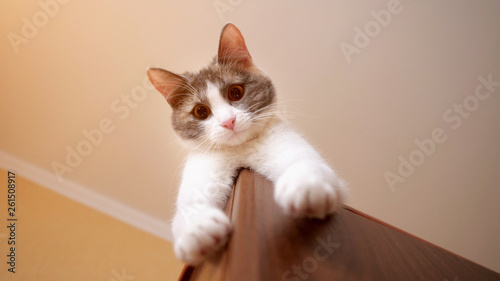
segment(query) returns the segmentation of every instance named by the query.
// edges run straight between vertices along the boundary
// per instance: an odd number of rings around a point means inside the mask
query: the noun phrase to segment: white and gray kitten
[[[315,150],[283,120],[277,115],[275,89],[269,77],[255,66],[240,32],[233,24],[228,24],[222,29],[217,58],[205,68],[196,73],[186,73],[178,75],[162,69],[154,68],[148,70],[148,77],[157,90],[162,93],[172,108],[172,126],[183,141],[192,147],[183,171],[181,186],[178,195],[176,212],[173,221],[174,250],[179,259],[190,264],[197,264],[226,243],[232,228],[229,220],[222,210],[226,203],[239,169],[245,167],[265,176],[275,184],[274,197],[285,213],[300,217],[304,216],[322,218],[340,207],[346,192],[345,185]]]

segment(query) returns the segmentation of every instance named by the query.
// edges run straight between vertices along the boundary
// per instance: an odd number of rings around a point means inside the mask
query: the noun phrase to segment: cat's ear
[[[219,64],[229,64],[233,65],[235,64],[241,66],[245,68],[249,68],[253,66],[253,61],[249,52],[247,48],[243,37],[241,33],[235,25],[228,23],[224,27],[221,33],[219,44],[218,55],[217,60]]]
[[[178,75],[163,69],[157,68],[150,68],[147,72],[147,76],[153,85],[165,98],[170,105],[170,106],[175,107],[179,103],[183,96],[182,93],[186,87],[187,83],[186,79]]]

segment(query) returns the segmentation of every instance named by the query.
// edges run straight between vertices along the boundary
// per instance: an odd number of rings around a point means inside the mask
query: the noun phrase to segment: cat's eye
[[[229,100],[233,101],[237,101],[241,99],[243,97],[244,91],[243,87],[240,85],[233,85],[229,88],[228,92],[228,96]]]
[[[193,112],[194,116],[199,119],[202,120],[207,119],[210,114],[210,109],[208,106],[201,104],[194,106]]]

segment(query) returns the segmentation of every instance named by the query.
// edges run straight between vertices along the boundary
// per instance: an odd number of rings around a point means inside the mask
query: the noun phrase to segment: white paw
[[[299,162],[289,167],[278,179],[275,186],[274,199],[282,207],[285,212],[299,217],[306,216],[319,218],[323,218],[328,214],[332,213],[342,206],[343,201],[346,194],[346,188],[344,184],[327,165],[310,162]]]
[[[226,244],[227,241],[232,229],[229,219],[221,210],[213,208],[203,210],[203,211],[194,218],[192,216],[190,221],[186,221],[182,232],[176,238],[174,244],[174,250],[178,258],[184,262],[193,265],[198,264],[204,260],[213,253]]]

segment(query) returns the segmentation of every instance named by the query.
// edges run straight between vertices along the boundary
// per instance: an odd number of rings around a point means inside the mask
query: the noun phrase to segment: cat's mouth
[[[251,126],[246,126],[244,127],[234,128],[234,130],[226,130],[225,134],[224,135],[221,139],[220,143],[230,146],[236,146],[246,142],[247,140],[251,138]]]
[[[240,140],[248,129],[244,129],[236,130],[237,129],[230,131],[227,138],[227,141],[231,141]]]

